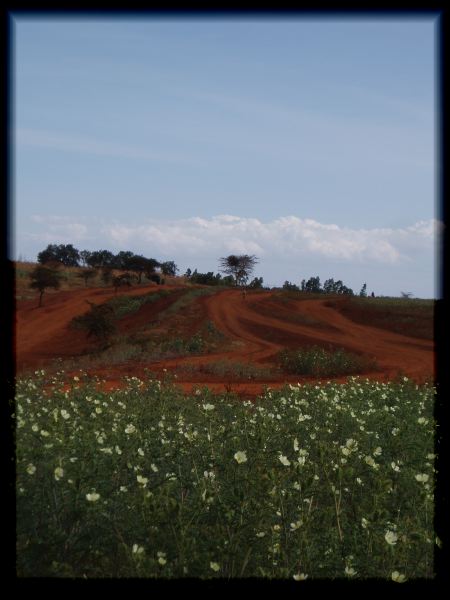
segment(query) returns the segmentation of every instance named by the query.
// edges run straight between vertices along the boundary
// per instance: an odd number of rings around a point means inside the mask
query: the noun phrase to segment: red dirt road
[[[179,384],[186,390],[206,385],[217,391],[227,388],[250,396],[259,393],[264,386],[278,387],[286,382],[311,381],[311,379],[288,376],[268,377],[264,380],[243,382],[236,380],[221,381],[215,376],[201,373],[201,366],[226,359],[233,362],[250,363],[261,368],[274,366],[276,354],[283,348],[314,344],[338,346],[354,352],[374,356],[380,367],[380,371],[364,374],[368,378],[389,379],[401,373],[419,382],[434,377],[434,342],[402,335],[367,325],[357,324],[325,304],[326,300],[313,300],[293,301],[278,311],[273,292],[251,293],[244,299],[239,291],[233,289],[216,293],[199,301],[207,319],[232,342],[232,350],[204,355],[188,356],[156,362],[116,365],[91,371],[109,381],[108,387],[114,387],[123,375],[142,376],[145,368],[160,374],[163,369],[177,375]],[[26,301],[18,304],[16,335],[16,358],[19,372],[25,368],[44,365],[49,359],[79,355],[88,347],[84,333],[71,331],[68,326],[72,318],[88,310],[87,299],[96,303],[106,302],[115,292],[101,288],[61,292],[44,297],[44,306],[38,309],[35,302]],[[127,295],[142,294],[159,289],[152,285],[126,290]],[[180,368],[187,365],[199,370],[197,376],[195,370],[187,377]],[[127,324],[132,327],[134,318],[128,315]],[[139,317],[138,313],[135,318],[137,324]]]

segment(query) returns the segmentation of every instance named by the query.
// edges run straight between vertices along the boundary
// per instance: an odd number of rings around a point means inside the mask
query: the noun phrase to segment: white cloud
[[[329,277],[341,279],[357,292],[364,281],[379,294],[398,295],[403,288],[421,297],[431,297],[436,294],[436,275],[435,250],[443,224],[436,220],[421,221],[401,228],[354,229],[294,216],[286,216],[267,222],[254,218],[220,215],[209,218],[196,217],[174,220],[143,219],[138,223],[120,221],[104,218],[90,219],[77,217],[33,215],[26,228],[22,226],[15,236],[16,256],[24,255],[31,259],[49,243],[71,243],[80,250],[108,249],[114,252],[128,250],[161,260],[174,260],[183,273],[187,268],[217,272],[219,257],[231,254],[254,254],[260,259],[254,276],[263,276],[266,286],[282,285],[286,279],[298,284],[302,278],[319,275],[322,281]]]
[[[67,217],[34,215],[32,219],[39,227],[42,233],[35,234],[35,238],[53,236],[55,242],[70,242],[76,244],[88,240],[99,248],[128,248],[146,255],[180,257],[194,257],[199,254],[215,257],[228,253],[246,253],[281,261],[306,258],[365,264],[375,263],[382,265],[404,264],[411,261],[417,253],[432,249],[439,222],[432,220],[419,222],[405,228],[361,229],[342,228],[334,224],[324,224],[311,219],[304,219],[294,216],[281,217],[265,223],[255,218],[220,215],[209,218],[195,217],[171,221],[148,219],[139,224],[111,222],[103,218],[102,223]]]

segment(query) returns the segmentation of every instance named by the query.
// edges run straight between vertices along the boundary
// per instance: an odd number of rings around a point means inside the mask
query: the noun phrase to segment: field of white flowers
[[[298,581],[317,578],[382,578],[399,583],[416,578],[432,578],[435,535],[433,528],[434,454],[433,386],[418,386],[406,378],[394,383],[378,383],[352,377],[347,383],[286,387],[279,391],[268,390],[252,403],[229,395],[215,396],[205,388],[188,398],[169,383],[128,377],[126,388],[112,392],[98,391],[97,381],[80,372],[67,389],[64,372],[50,377],[40,370],[32,377],[18,380],[16,390],[17,576],[76,577],[223,578],[278,578]]]

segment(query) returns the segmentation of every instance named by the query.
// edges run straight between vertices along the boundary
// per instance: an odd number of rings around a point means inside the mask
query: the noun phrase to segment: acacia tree
[[[226,257],[222,257],[219,259],[220,271],[232,276],[234,279],[236,286],[241,285],[245,285],[255,266],[258,262],[257,256],[251,255],[230,255]]]
[[[56,270],[43,266],[38,266],[28,275],[31,279],[30,288],[39,290],[40,294],[38,307],[42,307],[42,298],[46,288],[51,288],[57,289],[60,287],[62,275]]]

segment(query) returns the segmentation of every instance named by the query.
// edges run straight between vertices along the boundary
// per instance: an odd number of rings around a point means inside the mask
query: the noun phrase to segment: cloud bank
[[[148,255],[180,257],[194,257],[200,254],[216,257],[224,253],[255,254],[262,259],[267,258],[283,260],[308,256],[320,259],[352,263],[373,263],[389,265],[411,262],[420,253],[432,249],[440,224],[435,220],[421,221],[404,228],[351,229],[292,216],[281,217],[264,224],[260,219],[223,215],[206,218],[195,217],[171,221],[150,219],[134,224],[102,219],[96,221],[64,216],[52,216],[34,215],[31,219],[40,231],[31,235],[34,241],[85,244],[92,248],[128,249]]]

